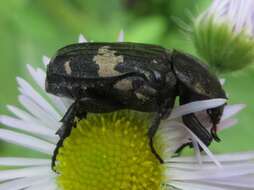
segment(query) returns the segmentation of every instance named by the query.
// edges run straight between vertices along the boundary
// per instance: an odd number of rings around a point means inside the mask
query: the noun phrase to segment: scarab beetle
[[[161,163],[163,161],[157,153],[153,145],[153,138],[160,123],[161,119],[167,118],[170,114],[177,96],[179,96],[179,103],[183,104],[194,101],[216,98],[226,98],[225,93],[219,81],[215,75],[208,71],[207,67],[197,59],[190,55],[174,50],[169,50],[159,46],[137,43],[82,43],[69,45],[58,50],[56,54],[51,60],[47,68],[46,87],[46,91],[55,95],[71,98],[74,102],[67,111],[62,120],[63,126],[56,132],[60,137],[52,159],[52,167],[54,167],[56,156],[60,147],[62,146],[64,139],[70,135],[72,128],[75,124],[75,117],[80,118],[85,118],[88,113],[98,113],[111,112],[122,109],[130,109],[145,112],[154,112],[155,116],[148,131],[148,135],[150,142],[151,150]],[[220,120],[225,105],[219,107],[207,110],[214,127],[209,131],[202,125],[194,114],[189,114],[182,117],[183,121],[190,130],[195,134],[208,146],[213,139],[218,140],[216,133],[216,125]]]

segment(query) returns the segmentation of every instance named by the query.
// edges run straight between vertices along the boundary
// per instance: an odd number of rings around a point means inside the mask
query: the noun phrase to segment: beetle
[[[62,119],[62,127],[56,132],[60,137],[52,158],[52,168],[54,168],[57,154],[59,149],[63,144],[64,139],[70,135],[72,129],[75,125],[75,118],[85,118],[88,113],[103,113],[116,111],[122,109],[129,109],[144,112],[154,112],[155,114],[148,131],[149,143],[152,152],[162,164],[163,161],[153,146],[153,138],[159,126],[161,120],[167,118],[170,114],[175,102],[175,98],[179,96],[179,101],[180,105],[199,100],[203,100],[215,98],[226,98],[226,95],[217,77],[212,73],[208,69],[200,60],[188,54],[175,50],[170,50],[160,46],[138,43],[124,42],[112,43],[104,42],[100,43],[88,42],[69,45],[58,50],[48,65],[45,85],[47,92],[55,95],[69,98],[75,101],[69,108]],[[213,124],[212,131],[207,130],[193,113],[182,116],[183,123],[208,146],[213,139],[219,140],[216,133],[216,125],[220,120],[225,105],[207,110]]]

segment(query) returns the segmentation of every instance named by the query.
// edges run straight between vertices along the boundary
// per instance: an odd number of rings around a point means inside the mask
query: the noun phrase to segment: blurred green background
[[[109,0],[105,1],[93,0],[53,0],[9,0],[0,2],[0,56],[1,60],[0,79],[1,88],[0,99],[0,109],[1,113],[7,113],[5,106],[7,104],[19,105],[17,101],[18,92],[15,77],[20,75],[30,81],[32,81],[26,70],[26,64],[31,64],[35,66],[42,66],[41,59],[43,55],[52,56],[57,49],[68,44],[76,42],[80,33],[84,34],[87,39],[97,41],[115,41],[120,30],[124,29],[126,41],[131,41],[158,44],[168,48],[177,48],[195,54],[192,44],[180,30],[174,19],[179,18],[189,24],[191,20],[191,15],[196,15],[206,7],[211,2],[208,0]],[[246,103],[248,107],[237,116],[240,120],[239,124],[229,130],[223,131],[220,135],[223,140],[221,143],[212,145],[213,152],[226,152],[250,150],[254,150],[254,111],[253,107],[254,103],[254,70],[250,68],[237,73],[224,75],[220,77],[226,78],[226,83],[225,88],[229,95],[231,103]],[[11,156],[19,154],[25,150],[12,145],[8,145],[1,142],[0,146],[1,154]],[[34,154],[33,152],[27,152],[28,156]]]

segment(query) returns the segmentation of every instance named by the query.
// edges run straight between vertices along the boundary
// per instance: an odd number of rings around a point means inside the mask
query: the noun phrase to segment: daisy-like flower
[[[213,1],[210,7],[194,20],[192,30],[192,38],[198,54],[208,63],[214,67],[217,71],[222,72],[233,71],[238,70],[252,63],[254,59],[254,11],[254,0],[213,0]]]
[[[64,145],[60,150],[57,158],[58,162],[56,166],[57,174],[51,168],[51,158],[56,145],[59,139],[55,133],[61,125],[59,121],[72,102],[70,100],[46,94],[44,90],[45,70],[27,65],[28,70],[35,82],[41,89],[41,93],[35,90],[28,82],[21,78],[17,78],[20,92],[19,101],[25,109],[21,109],[15,106],[6,106],[16,117],[1,115],[0,122],[9,128],[0,130],[0,139],[15,144],[40,152],[44,154],[49,158],[6,157],[0,158],[0,165],[8,167],[8,169],[0,171],[0,190],[86,190],[137,190],[141,189],[152,190],[174,189],[187,190],[212,190],[253,189],[254,165],[254,152],[220,155],[214,156],[197,137],[183,125],[179,117],[189,113],[198,112],[199,117],[208,128],[210,124],[205,122],[204,110],[224,104],[225,100],[217,99],[194,102],[175,108],[169,119],[163,121],[154,139],[155,146],[166,163],[161,165],[151,152],[146,132],[149,126],[149,114],[145,114],[131,111],[122,111],[104,114],[90,114],[86,119],[80,120],[69,137],[65,140]],[[197,154],[198,162],[195,157],[172,157],[175,150],[188,141],[193,138],[193,144],[197,151],[200,145],[209,156]],[[230,105],[225,108],[222,120],[219,125],[219,130],[234,125],[236,120],[230,118],[244,107],[240,105]],[[44,57],[44,65],[48,64],[50,58]],[[86,42],[85,38],[80,35],[79,42]],[[123,32],[118,39],[123,40]]]

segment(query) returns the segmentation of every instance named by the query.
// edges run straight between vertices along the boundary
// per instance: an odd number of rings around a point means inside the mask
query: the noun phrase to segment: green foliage
[[[162,34],[164,33],[166,29],[165,26],[165,20],[164,20],[160,17],[147,17],[149,18],[144,18],[137,21],[135,23],[131,28],[127,29],[128,33],[128,35],[126,39],[128,41],[144,42],[149,43],[155,43],[159,44]]]
[[[243,31],[237,34],[233,31],[232,27],[226,22],[220,23],[216,22],[212,17],[208,19],[200,19],[195,22],[193,31],[192,35],[194,44],[198,54],[209,64],[218,72],[227,72],[239,70],[253,63],[254,59],[254,40]]]

